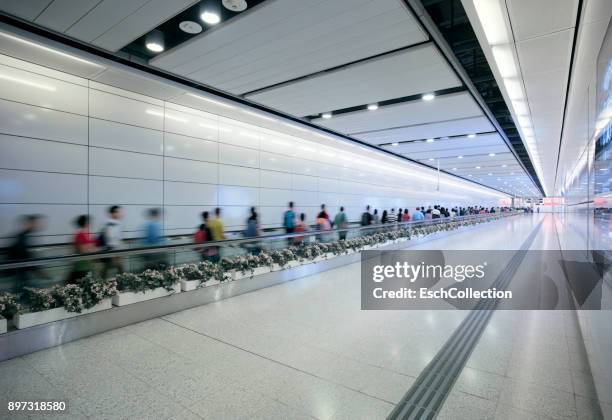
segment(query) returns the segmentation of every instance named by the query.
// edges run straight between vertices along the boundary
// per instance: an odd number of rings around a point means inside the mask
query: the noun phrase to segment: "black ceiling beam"
[[[467,90],[463,85],[458,87],[449,88],[436,91],[424,92],[418,94],[376,102],[375,102],[380,107],[385,107],[387,106],[401,104],[409,102],[422,101],[422,95],[428,93],[433,93],[437,97],[465,92]],[[339,109],[326,111],[327,112],[331,112],[333,116],[362,111],[367,111],[367,104]],[[318,119],[322,118],[320,114],[316,114],[305,117],[310,120]]]

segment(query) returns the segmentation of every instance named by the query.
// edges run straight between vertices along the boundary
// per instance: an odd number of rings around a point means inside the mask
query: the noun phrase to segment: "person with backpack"
[[[98,251],[97,240],[90,234],[90,221],[91,219],[89,215],[79,215],[75,221],[77,228],[73,237],[73,245],[75,253],[80,254],[86,254]],[[79,260],[74,263],[66,283],[70,284],[74,284],[93,270],[93,268],[91,260]]]
[[[147,210],[147,215],[146,213],[147,220],[143,227],[144,235],[143,242],[143,246],[148,247],[158,246],[163,245],[164,239],[162,232],[162,221],[161,223],[162,211],[160,208],[152,208]],[[144,266],[147,268],[156,269],[167,265],[167,261],[163,252],[158,253],[150,253],[143,255]]]
[[[33,245],[33,238],[35,233],[43,229],[44,222],[44,216],[37,214],[29,214],[21,217],[22,228],[15,237],[14,241],[8,249],[8,259],[12,261],[27,260],[35,257],[31,250]],[[26,267],[15,269],[15,274],[20,288],[23,287],[35,286],[33,283],[34,279],[38,277],[46,279],[50,277],[38,267]]]
[[[409,212],[408,208],[405,208],[403,214],[401,217],[401,222],[407,222],[411,221],[411,215]]]
[[[202,221],[194,235],[193,239],[195,244],[202,244],[212,239],[212,235],[208,226],[209,212],[204,210],[201,215]],[[197,247],[196,249],[200,254],[203,260],[209,260],[214,259],[215,249],[214,247]]]
[[[347,235],[346,229],[348,228],[348,220],[346,215],[344,211],[344,207],[340,207],[340,211],[335,215],[334,220],[334,228],[339,229],[338,236],[340,240],[345,240]]]
[[[123,234],[121,222],[122,216],[122,211],[121,207],[117,205],[113,205],[108,210],[108,218],[106,223],[98,237],[98,244],[103,250],[108,251],[118,250],[122,248]],[[110,257],[103,260],[102,278],[106,278],[110,270],[115,270],[117,274],[123,272],[123,267],[121,257]]]
[[[246,228],[244,234],[245,238],[254,238],[260,236],[260,228],[258,219],[258,215],[256,211],[255,207],[251,207],[250,211],[250,215],[246,222]],[[261,249],[257,240],[252,242],[247,243],[243,244],[246,250],[255,255],[260,254]]]
[[[306,216],[304,213],[301,213],[295,227],[294,232],[295,233],[302,233],[307,231],[307,227],[305,222]],[[304,239],[304,236],[296,236],[294,237],[293,238],[293,244],[296,245],[300,244]]]
[[[326,212],[326,208],[325,204],[321,204],[321,211],[318,213],[316,221],[317,230],[322,231],[328,231],[332,229],[331,222],[328,213]],[[324,235],[317,235],[317,240],[325,243],[328,239],[328,234]]]
[[[370,212],[370,207],[368,204],[365,211],[362,214],[361,219],[361,223],[360,221],[361,226],[368,226],[372,224],[373,218],[372,214]]]
[[[283,217],[283,225],[286,234],[290,234],[294,233],[296,222],[296,216],[294,210],[294,202],[292,201],[288,203],[288,209],[284,212]],[[288,245],[292,243],[292,238],[287,238]]]

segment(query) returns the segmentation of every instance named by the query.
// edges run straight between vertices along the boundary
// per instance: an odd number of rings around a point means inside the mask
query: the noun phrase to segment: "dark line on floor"
[[[455,382],[459,376],[473,351],[492,316],[499,299],[481,299],[472,310],[421,373],[414,383],[387,418],[391,420],[402,419],[434,419],[451,391]],[[511,281],[536,237],[542,225],[540,221],[495,280],[491,286],[501,291],[505,290]]]

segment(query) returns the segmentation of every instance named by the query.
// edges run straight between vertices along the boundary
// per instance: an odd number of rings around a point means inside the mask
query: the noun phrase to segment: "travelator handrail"
[[[253,237],[231,238],[215,241],[208,241],[203,243],[171,244],[124,249],[98,251],[91,253],[36,258],[25,260],[0,262],[0,271],[4,270],[37,267],[56,263],[94,260],[98,260],[102,258],[125,257],[160,253],[166,251],[192,251],[196,249],[200,250],[212,247],[229,247],[256,242],[281,240],[295,238],[317,237],[334,233],[375,231],[381,231],[407,227],[407,228],[424,225],[432,225],[450,222],[481,219],[496,216],[510,216],[519,213],[518,211],[507,211],[472,215],[449,217],[444,217],[414,221],[374,224],[367,226],[351,227],[342,229],[314,230],[287,234],[263,235]]]

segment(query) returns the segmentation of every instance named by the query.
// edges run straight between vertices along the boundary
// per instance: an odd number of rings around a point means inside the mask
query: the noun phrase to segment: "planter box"
[[[254,271],[249,270],[245,271],[244,275],[241,271],[236,270],[232,270],[231,274],[232,278],[232,280],[237,280],[245,278],[250,278],[252,277],[270,272],[270,267],[265,266],[267,267],[258,267],[254,269],[252,270]]]
[[[112,308],[111,299],[105,299],[90,309],[85,309],[80,313],[68,312],[62,307],[52,309],[38,312],[19,314],[15,315],[14,324],[17,329],[22,329],[42,324],[67,319],[103,310],[110,309]]]
[[[274,263],[271,268],[271,271],[280,271],[278,270],[293,268],[298,266],[302,264],[297,260],[292,260],[294,261],[290,261],[285,265],[281,267],[279,264]]]
[[[6,333],[7,331],[7,320],[3,318],[0,318],[0,334]]]
[[[180,280],[181,291],[192,291],[197,289],[200,285],[200,283],[204,283],[208,280]]]
[[[176,283],[173,287],[173,290],[169,291],[162,287],[161,287],[143,292],[122,292],[118,294],[112,298],[112,304],[115,306],[123,306],[139,302],[158,298],[167,296],[176,293],[180,293],[181,289],[180,283]]]
[[[206,280],[205,287],[208,287],[216,285],[222,283],[218,280],[212,279]]]

